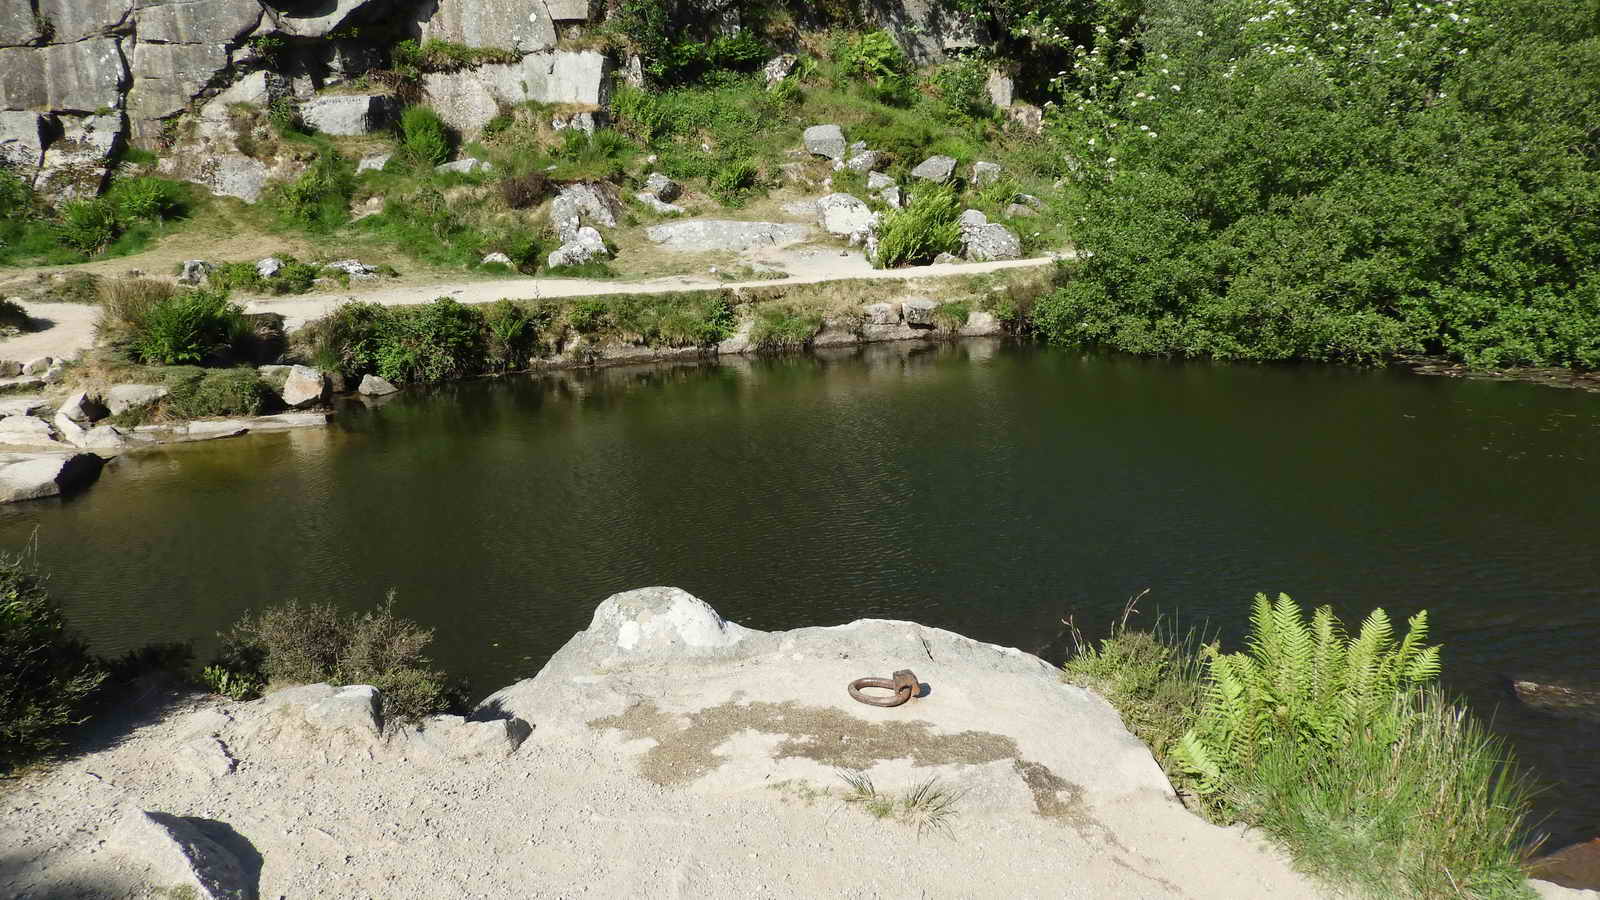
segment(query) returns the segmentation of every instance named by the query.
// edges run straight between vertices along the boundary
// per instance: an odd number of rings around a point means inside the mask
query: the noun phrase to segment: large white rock
[[[111,415],[116,415],[132,408],[149,405],[168,395],[168,390],[165,386],[134,384],[117,384],[107,390],[104,397],[105,404]]]
[[[424,76],[424,89],[432,106],[447,123],[469,135],[473,134],[498,113],[501,105],[517,105],[528,102],[577,104],[603,108],[609,106],[612,77],[612,64],[609,56],[597,51],[556,50],[529,54],[517,63],[484,65],[451,73],[434,73]]]
[[[91,483],[98,477],[103,461],[92,453],[57,452],[23,453],[0,452],[0,503],[4,503],[55,496]]]
[[[528,723],[516,717],[483,721],[469,721],[463,717],[452,715],[436,715],[425,719],[417,725],[404,728],[401,733],[408,746],[408,755],[456,760],[486,759],[491,760],[505,759],[517,750],[533,730]]]
[[[815,155],[835,160],[841,160],[845,155],[848,147],[841,129],[837,124],[824,124],[809,127],[804,131],[803,138],[805,149]]]
[[[1001,72],[995,71],[990,73],[986,81],[985,88],[992,104],[1003,109],[1010,106],[1013,100],[1014,92],[1014,82],[1011,77]]]
[[[555,47],[558,35],[546,2],[525,3],[512,0],[439,0],[430,18],[421,24],[421,38],[442,40],[475,48],[494,48],[529,53],[549,50]]]
[[[935,324],[933,314],[939,304],[934,300],[923,298],[913,298],[903,301],[901,304],[906,324],[914,326],[931,327]]]
[[[563,244],[577,241],[581,225],[588,225],[609,228],[617,227],[623,214],[623,208],[612,185],[603,183],[577,183],[562,187],[551,201],[549,213],[551,223]]]
[[[823,229],[831,234],[846,236],[861,232],[875,225],[878,217],[870,209],[865,202],[847,193],[834,193],[816,200],[818,223]]]
[[[110,414],[109,410],[97,395],[91,395],[85,391],[78,391],[62,403],[58,409],[58,414],[78,423],[91,423]]]
[[[48,421],[30,415],[10,415],[0,418],[0,444],[27,446],[41,446],[58,445],[54,430]]]
[[[381,377],[371,374],[365,374],[358,387],[358,393],[368,396],[382,396],[395,393],[399,389],[394,385]]]
[[[332,731],[342,731],[377,737],[382,731],[381,696],[377,689],[369,685],[350,685],[338,688],[331,694],[305,707],[303,714],[307,723],[319,728]]]
[[[392,117],[394,100],[386,94],[342,94],[315,97],[300,104],[301,117],[307,125],[322,133],[341,136],[364,135],[384,128]]]
[[[281,393],[284,403],[291,408],[299,409],[313,406],[326,401],[329,393],[329,385],[327,377],[318,369],[301,365],[295,365],[290,368]]]
[[[972,261],[1008,260],[1021,258],[1022,246],[1019,236],[1004,224],[990,223],[962,229],[962,234],[965,258]]]
[[[954,158],[942,155],[936,155],[925,160],[910,171],[910,175],[915,178],[938,182],[948,181],[953,175],[957,162]]]
[[[991,184],[999,180],[1003,170],[1001,166],[995,163],[983,161],[974,162],[971,179],[974,185],[981,186]]]
[[[721,220],[692,219],[656,225],[646,229],[646,237],[653,242],[675,249],[690,251],[728,250],[741,251],[757,247],[786,245],[807,239],[813,233],[810,226],[799,224]]]
[[[253,885],[247,879],[239,860],[191,821],[165,813],[128,807],[110,832],[108,845],[146,868],[149,882],[165,888],[189,888],[189,895],[210,900],[244,900],[254,895]]]

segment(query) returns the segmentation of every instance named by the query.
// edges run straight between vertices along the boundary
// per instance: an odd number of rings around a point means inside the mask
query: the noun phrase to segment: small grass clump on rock
[[[391,591],[382,605],[359,614],[345,612],[330,604],[292,601],[244,618],[223,636],[223,646],[217,661],[208,670],[208,678],[220,685],[236,681],[243,684],[302,684],[320,682],[373,685],[382,693],[384,716],[392,720],[416,719],[451,708],[452,701],[444,673],[434,668],[425,653],[434,633],[394,613],[395,592]]]

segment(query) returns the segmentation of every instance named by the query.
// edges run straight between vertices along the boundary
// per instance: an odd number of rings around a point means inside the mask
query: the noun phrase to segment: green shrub
[[[150,176],[140,176],[131,178],[115,178],[106,194],[106,200],[113,205],[120,220],[127,222],[137,220],[148,220],[158,222],[183,214],[185,207],[184,191],[180,183]]]
[[[442,297],[424,306],[393,308],[380,329],[376,358],[377,374],[395,384],[432,383],[457,379],[481,372],[485,365],[486,347],[483,313],[447,297]]]
[[[86,255],[93,255],[108,247],[121,232],[115,208],[110,201],[104,198],[71,200],[63,209],[58,229],[60,242]]]
[[[37,575],[18,556],[0,556],[0,764],[9,769],[60,748],[64,729],[85,719],[87,702],[105,678],[104,670],[89,654],[83,644],[68,634],[61,614],[50,599]]]
[[[160,402],[160,411],[175,418],[187,420],[212,417],[255,416],[269,411],[278,400],[271,387],[261,380],[256,370],[251,367],[191,374],[169,382],[169,392]]]
[[[946,186],[921,188],[904,208],[889,211],[880,226],[878,245],[872,264],[880,268],[890,268],[902,265],[926,263],[941,253],[959,250],[961,236],[959,222],[961,204],[953,191]]]
[[[958,124],[965,124],[990,117],[994,109],[987,90],[987,67],[982,60],[967,59],[946,63],[938,67],[928,79],[937,102],[934,106],[942,120]]]
[[[430,168],[446,162],[451,148],[447,127],[437,113],[428,107],[412,105],[405,108],[402,112],[400,121],[401,143],[403,149],[416,165]]]
[[[349,206],[354,190],[353,168],[336,151],[326,150],[319,153],[313,163],[294,181],[270,188],[269,201],[285,219],[298,226],[314,231],[327,231],[347,221]]]
[[[638,148],[622,133],[609,129],[599,129],[590,134],[577,129],[569,129],[561,132],[562,142],[555,150],[555,156],[563,162],[550,176],[564,181],[579,180],[614,180],[626,172],[628,163],[638,152]]]
[[[611,297],[604,325],[623,339],[642,345],[680,347],[712,345],[731,334],[734,323],[733,309],[724,295],[699,292],[619,295]],[[586,334],[586,329],[574,325],[575,330]]]
[[[726,206],[734,207],[741,206],[750,193],[758,187],[760,182],[760,169],[747,161],[738,161],[729,164],[718,171],[713,178],[711,184],[712,193]]]
[[[779,303],[769,303],[757,307],[749,338],[751,347],[765,353],[799,350],[809,345],[811,341],[822,328],[823,318],[819,312],[798,306]]]
[[[1363,733],[1383,744],[1393,743],[1401,724],[1397,702],[1437,678],[1440,668],[1438,646],[1424,647],[1428,620],[1425,611],[1412,616],[1406,636],[1395,646],[1392,626],[1382,608],[1372,611],[1354,640],[1347,638],[1329,606],[1317,608],[1308,627],[1298,606],[1285,594],[1274,602],[1259,593],[1254,600],[1248,652],[1225,654],[1209,647],[1206,653],[1206,695],[1193,728],[1180,740],[1173,756],[1195,778],[1198,792],[1215,796],[1249,770],[1267,749],[1282,748],[1319,757],[1334,753]]]
[[[1126,629],[1126,618],[1099,647],[1082,646],[1065,667],[1066,677],[1107,697],[1184,792],[1212,819],[1250,823],[1286,846],[1297,865],[1354,894],[1376,898],[1523,897],[1530,786],[1501,740],[1490,737],[1465,709],[1445,701],[1430,683],[1438,671],[1437,647],[1424,647],[1427,618],[1419,613],[1398,645],[1381,609],[1369,616],[1355,640],[1346,639],[1329,610],[1317,610],[1309,624],[1286,596],[1273,603],[1257,596],[1246,653],[1222,654],[1216,645]]]
[[[328,371],[336,371],[349,380],[359,379],[363,375],[377,371],[382,335],[391,315],[389,308],[373,303],[349,302],[340,305],[330,314],[305,326],[297,336],[316,365]]]
[[[496,371],[507,371],[525,366],[531,353],[538,342],[540,325],[523,306],[508,299],[502,299],[488,306],[483,313],[488,339],[487,363]]]
[[[285,136],[305,132],[305,125],[298,105],[292,97],[282,96],[272,100],[268,106],[267,115],[268,121],[274,132],[280,136]]]
[[[567,321],[571,328],[582,335],[595,335],[608,327],[610,320],[608,309],[605,301],[598,298],[583,298],[573,302],[567,311]]]
[[[270,277],[262,277],[253,262],[242,261],[219,264],[209,278],[209,283],[225,291],[242,290],[280,295],[305,293],[312,288],[321,270],[317,265],[301,262],[291,255],[281,254],[276,256],[281,265],[277,273]]]
[[[241,307],[228,301],[225,290],[195,289],[178,293],[151,303],[143,309],[137,320],[129,322],[126,337],[133,358],[148,364],[165,365],[201,362],[212,357],[225,355],[249,339],[251,332]]]
[[[443,673],[433,669],[424,651],[432,639],[432,632],[393,614],[394,595],[392,591],[383,605],[359,615],[344,613],[330,604],[290,602],[244,618],[223,636],[222,651],[213,667],[219,672],[212,680],[220,685],[235,677],[245,682],[371,684],[383,694],[383,715],[389,721],[412,720],[449,709],[451,701]]]
[[[1041,330],[1054,340],[1143,352],[1264,360],[1300,358],[1379,361],[1407,353],[1440,354],[1478,366],[1600,364],[1600,215],[1600,190],[1590,112],[1600,94],[1600,21],[1532,0],[1481,0],[1464,16],[1445,4],[1297,5],[1298,15],[1275,14],[1266,0],[1216,5],[1212,21],[1194,29],[1158,28],[1139,36],[1162,44],[1085,54],[1072,65],[1073,92],[1051,129],[1058,150],[1072,161],[1081,224],[1072,237],[1085,258],[1075,280],[1039,304]]]
[[[613,93],[611,105],[612,116],[618,128],[640,141],[649,143],[672,130],[669,107],[659,99],[660,95],[647,90],[626,85],[619,85]]]
[[[219,664],[205,666],[201,673],[200,680],[201,684],[213,693],[238,701],[248,700],[259,696],[265,684],[261,678],[245,672],[237,672]]]

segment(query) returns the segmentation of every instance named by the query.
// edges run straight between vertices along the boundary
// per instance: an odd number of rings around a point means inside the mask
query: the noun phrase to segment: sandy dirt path
[[[525,299],[665,292],[717,288],[749,288],[856,281],[914,280],[955,275],[969,275],[1052,264],[1056,257],[973,263],[934,265],[887,270],[873,269],[858,253],[847,256],[793,254],[783,259],[791,277],[771,280],[722,282],[711,276],[679,276],[632,282],[526,277],[476,281],[405,284],[359,292],[325,292],[289,298],[259,298],[245,300],[248,312],[274,312],[284,315],[289,330],[327,314],[342,303],[357,299],[387,305],[420,304],[445,295],[464,303],[491,302],[502,298]],[[30,314],[48,325],[40,331],[0,340],[0,359],[28,360],[42,356],[72,360],[93,344],[96,305],[66,303],[28,303]]]

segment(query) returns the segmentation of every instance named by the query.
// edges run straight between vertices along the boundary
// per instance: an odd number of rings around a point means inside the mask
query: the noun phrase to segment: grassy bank
[[[1374,898],[1508,898],[1532,896],[1524,884],[1531,790],[1506,744],[1438,690],[1439,648],[1426,646],[1427,614],[1419,612],[1398,642],[1383,610],[1374,610],[1354,636],[1347,636],[1328,608],[1318,609],[1309,621],[1286,595],[1273,602],[1258,594],[1244,651],[1229,654],[1195,636],[1132,630],[1124,619],[1098,646],[1081,644],[1064,668],[1067,679],[1105,695],[1135,734],[1146,741],[1190,807],[1215,822],[1243,822],[1261,829],[1290,852],[1297,866],[1343,888]]]

